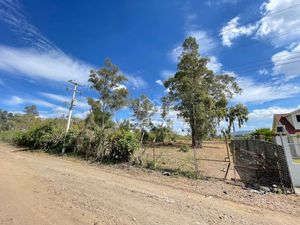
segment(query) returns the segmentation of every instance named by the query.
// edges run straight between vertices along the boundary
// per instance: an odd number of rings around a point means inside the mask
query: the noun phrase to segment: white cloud
[[[241,95],[236,95],[233,100],[235,102],[250,103],[248,102],[261,103],[276,100],[288,98],[296,96],[300,94],[299,84],[295,83],[281,83],[275,84],[274,82],[272,83],[260,82],[256,82],[252,79],[248,77],[239,77],[238,76],[237,81],[239,85],[243,90],[243,91]]]
[[[199,45],[199,50],[200,54],[207,56],[207,55],[211,55],[211,54],[216,47],[216,43],[215,42],[205,31],[201,30],[189,30],[191,31],[187,31],[185,35],[186,37],[191,36],[195,37]],[[178,60],[182,52],[182,46],[180,45],[178,45],[172,49],[168,54],[168,55],[173,62],[178,62]]]
[[[299,44],[290,50],[285,50],[278,53],[272,56],[272,61],[274,64],[273,71],[273,75],[279,75],[284,74],[287,81],[288,80],[294,78],[300,75],[300,65],[299,61],[300,51],[300,44]]]
[[[299,0],[266,0],[260,8],[261,10],[261,14],[265,16],[259,21],[259,28],[257,34],[257,36],[262,38],[271,37],[272,43],[277,46],[278,45],[284,45],[293,41],[299,41],[300,35],[300,29],[299,31],[300,23],[300,9]]]
[[[147,82],[141,77],[136,75],[126,75],[126,76],[128,80],[128,84],[134,88],[135,89],[137,89],[142,88],[147,86]]]
[[[18,96],[13,96],[9,99],[4,101],[5,104],[10,105],[30,104],[33,104],[39,106],[50,108],[55,108],[56,106],[57,105],[48,102],[44,100],[33,98],[22,98]]]
[[[237,4],[240,0],[209,0],[205,2],[209,7],[218,6],[229,4],[227,5],[233,5]]]
[[[51,93],[44,92],[40,92],[41,95],[49,99],[63,103],[67,103],[66,104],[70,103],[71,99],[71,95],[70,97]],[[80,98],[78,99],[77,97],[77,100],[75,104],[75,107],[79,108],[86,109],[90,108],[89,104],[87,103],[86,99]]]
[[[66,97],[68,96],[59,95],[51,93],[44,92],[40,92],[41,95],[50,99],[61,102],[66,102],[70,101],[70,98]]]
[[[73,116],[77,118],[84,119],[87,117],[90,112],[91,111],[83,111],[85,112],[80,112],[74,113],[74,115]]]
[[[207,65],[207,68],[215,72],[216,73],[222,72],[221,71],[222,65],[215,56],[212,56],[208,58],[210,59],[210,60]]]
[[[268,38],[274,46],[285,46],[285,45],[295,41],[299,42],[300,34],[300,19],[299,15],[300,13],[300,9],[299,0],[267,0],[263,2],[260,8],[260,12],[262,16],[260,20],[254,23],[250,24],[246,26],[239,26],[238,19],[239,21],[239,17],[236,17],[229,21],[226,26],[221,29],[221,33],[223,45],[231,47],[232,41],[243,35],[250,36],[248,35],[254,34],[254,37],[260,39]]]
[[[22,36],[22,40],[27,44],[37,49],[47,51],[51,50],[60,51],[57,47],[40,32],[36,27],[29,23],[24,13],[21,5],[18,0],[0,0],[0,20],[8,24],[13,31],[18,33]]]
[[[170,78],[170,77],[175,75],[176,71],[170,70],[162,70],[160,73],[161,77],[165,80],[169,78]]]
[[[272,106],[271,107],[260,109],[255,109],[250,113],[249,114],[249,119],[254,120],[261,120],[272,119],[275,113],[276,114],[282,114],[291,112],[299,108],[299,106],[294,108],[295,107],[288,108],[284,107]]]
[[[17,96],[12,96],[11,98],[5,101],[5,104],[10,105],[16,105],[21,104],[25,101],[23,99]]]
[[[161,80],[156,80],[156,83],[159,85],[163,86],[163,81]]]
[[[87,64],[76,59],[71,58],[63,53],[55,51],[44,52],[40,52],[34,49],[21,49],[4,46],[0,46],[0,70],[13,73],[18,74],[29,77],[35,79],[45,79],[55,81],[67,81],[71,79],[75,80],[82,83],[87,83],[89,71],[91,66]]]
[[[220,35],[222,39],[222,43],[223,45],[229,47],[233,45],[232,41],[242,36],[248,36],[252,34],[255,30],[256,29],[256,25],[240,26],[238,21],[239,19],[239,17],[235,17],[227,23],[227,25],[222,28],[220,32]]]
[[[257,72],[261,75],[266,75],[270,72],[266,69],[262,69]]]
[[[18,74],[35,79],[45,79],[55,81],[66,81],[72,79],[83,83],[87,83],[89,71],[92,67],[88,64],[67,55],[48,39],[33,25],[29,23],[23,11],[22,6],[17,0],[12,1],[8,0],[0,0],[0,21],[8,24],[12,31],[20,35],[24,43],[31,47],[27,48],[16,48],[0,45],[0,70]]]
[[[118,86],[113,88],[113,90],[123,89],[127,89],[127,87],[125,85],[122,84],[118,85]]]

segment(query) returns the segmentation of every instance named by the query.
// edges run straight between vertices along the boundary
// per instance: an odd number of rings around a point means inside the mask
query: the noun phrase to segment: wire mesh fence
[[[168,171],[171,173],[180,174],[189,177],[196,177],[197,175],[203,177],[208,177],[220,179],[223,179],[228,165],[228,161],[226,147],[225,142],[221,141],[214,142],[210,141],[208,142],[204,142],[202,148],[194,149],[190,146],[190,143],[174,143],[169,145],[165,145],[160,143],[153,144],[149,144],[143,156],[143,162],[146,167],[158,169],[164,171]]]
[[[233,140],[230,145],[231,152],[233,157],[234,167],[242,181],[259,183],[268,185],[276,183],[289,188],[291,187],[291,182],[288,168],[286,160],[282,146],[269,142],[260,140],[241,139],[237,140]]]

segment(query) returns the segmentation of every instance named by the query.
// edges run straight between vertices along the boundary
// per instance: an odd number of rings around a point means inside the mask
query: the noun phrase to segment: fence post
[[[193,150],[194,160],[194,165],[196,178],[200,177],[199,176],[199,171],[198,164],[196,156],[196,148],[197,147],[193,146]]]
[[[229,148],[228,143],[228,138],[226,134],[225,136],[226,146],[227,152],[227,156],[229,161],[228,164],[224,179],[227,179],[227,177],[231,163],[230,156]]]

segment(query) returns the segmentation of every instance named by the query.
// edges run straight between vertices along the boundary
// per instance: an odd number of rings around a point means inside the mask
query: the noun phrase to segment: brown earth
[[[41,153],[23,152],[16,148],[5,144],[0,144],[0,225],[15,224],[19,225],[68,224],[77,225],[92,224],[173,224],[300,224],[300,203],[299,197],[292,195],[281,195],[271,194],[261,195],[253,193],[223,181],[209,180],[191,180],[183,178],[166,177],[156,173],[130,167],[120,168],[100,165],[94,165],[81,161],[65,157],[61,158]]]

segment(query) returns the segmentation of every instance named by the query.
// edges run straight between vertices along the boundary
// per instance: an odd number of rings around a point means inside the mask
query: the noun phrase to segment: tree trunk
[[[143,140],[145,133],[143,130],[142,133],[140,141],[140,147],[139,152],[140,150],[140,154],[139,158],[140,156],[139,162],[140,160],[140,164],[142,167],[143,163],[143,152],[144,154],[145,150],[144,151],[142,150]]]

